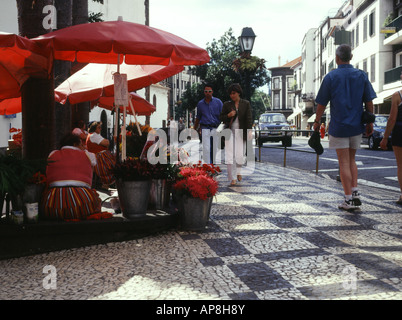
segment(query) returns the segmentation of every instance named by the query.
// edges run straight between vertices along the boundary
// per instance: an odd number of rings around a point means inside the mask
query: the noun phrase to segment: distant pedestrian
[[[339,209],[350,210],[360,209],[361,203],[360,196],[357,184],[358,176],[358,171],[355,159],[356,150],[360,148],[362,134],[366,128],[367,135],[371,135],[373,131],[373,124],[371,123],[364,126],[361,121],[363,110],[363,102],[368,111],[373,112],[373,100],[376,96],[371,84],[368,79],[367,74],[363,71],[355,68],[349,63],[352,58],[351,48],[349,45],[343,44],[336,49],[336,61],[338,68],[328,73],[324,78],[316,98],[318,105],[313,130],[318,131],[320,124],[320,120],[328,102],[331,102],[330,112],[331,118],[329,129],[329,149],[336,149],[338,160],[341,180],[345,196],[345,200],[339,205]]]
[[[212,85],[206,84],[204,87],[204,99],[200,100],[197,105],[197,109],[196,119],[194,124],[194,128],[197,132],[200,126],[201,130],[203,155],[203,163],[214,163],[216,154],[218,147],[218,136],[216,130],[220,123],[220,116],[222,109],[223,103],[219,98],[213,97],[213,90]]]
[[[82,141],[84,147],[86,150],[86,141],[88,134],[88,133],[86,130],[86,126],[84,121],[83,120],[79,120],[76,125],[77,126],[73,129],[72,133],[80,137]]]
[[[252,125],[253,123],[250,102],[241,98],[242,90],[241,86],[238,84],[233,84],[229,86],[228,91],[231,99],[232,100],[224,103],[221,114],[221,121],[223,121],[232,132],[229,140],[225,144],[225,162],[227,165],[228,179],[231,185],[236,185],[236,175],[238,181],[242,181],[242,167],[245,162],[246,146],[246,141],[252,139]]]
[[[391,141],[397,164],[397,176],[401,191],[402,192],[402,95],[401,91],[398,91],[393,94],[392,98],[390,114],[387,123],[383,138],[380,143],[380,147],[386,151],[388,147],[388,140],[392,131],[392,137]],[[402,193],[396,203],[402,205]],[[402,79],[402,72],[401,74],[401,81]]]
[[[323,122],[320,127],[320,135],[322,140],[325,136],[326,128],[325,130],[325,125]]]

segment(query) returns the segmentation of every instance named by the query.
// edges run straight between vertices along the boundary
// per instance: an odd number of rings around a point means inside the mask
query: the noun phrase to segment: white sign
[[[115,106],[125,106],[127,107],[129,103],[129,97],[127,81],[127,74],[121,74],[116,72],[113,76],[114,80],[114,94],[115,94],[114,98]]]

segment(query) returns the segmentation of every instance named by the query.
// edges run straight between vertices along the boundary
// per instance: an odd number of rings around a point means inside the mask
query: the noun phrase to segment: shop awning
[[[392,95],[397,91],[402,89],[402,88],[393,88],[395,89],[391,89],[383,91],[377,94],[377,99],[376,97],[373,101],[373,104],[381,104],[385,102],[383,101],[390,100],[391,100]]]
[[[294,118],[300,114],[301,114],[302,110],[300,108],[296,108],[294,112],[290,115],[288,116],[287,121],[292,121]]]

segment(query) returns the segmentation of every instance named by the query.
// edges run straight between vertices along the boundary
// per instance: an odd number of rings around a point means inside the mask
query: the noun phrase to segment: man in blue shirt
[[[216,155],[218,143],[218,136],[216,130],[220,123],[220,113],[221,113],[223,104],[221,100],[212,96],[213,92],[212,86],[209,84],[204,85],[204,99],[200,100],[197,105],[197,110],[196,119],[194,125],[194,129],[198,131],[198,127],[200,126],[202,133],[203,163],[214,163]]]
[[[345,210],[352,210],[359,209],[361,205],[360,195],[357,187],[358,171],[355,159],[356,150],[360,148],[362,134],[365,129],[368,135],[373,134],[373,123],[364,126],[361,121],[363,110],[363,103],[368,111],[373,112],[373,99],[377,97],[368,79],[367,74],[363,71],[355,68],[349,63],[352,58],[351,46],[343,44],[338,47],[336,51],[336,61],[338,68],[328,73],[325,77],[316,98],[317,106],[316,118],[314,123],[313,130],[318,131],[320,124],[320,120],[328,102],[330,102],[329,145],[329,149],[336,149],[338,160],[341,180],[345,195],[345,200],[338,207]]]

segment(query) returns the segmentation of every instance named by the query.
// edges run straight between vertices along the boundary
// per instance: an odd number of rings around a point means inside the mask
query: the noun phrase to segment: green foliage
[[[199,76],[202,82],[212,84],[214,91],[214,96],[219,98],[223,101],[230,100],[227,89],[231,83],[240,83],[244,91],[247,87],[247,84],[250,83],[250,95],[251,97],[255,90],[269,82],[269,77],[264,65],[265,60],[252,56],[249,58],[239,58],[240,48],[237,38],[233,34],[231,27],[219,40],[214,39],[212,43],[208,43],[206,48],[211,58],[209,63],[201,66],[197,66],[192,69],[195,75]],[[197,88],[196,92],[192,90],[191,94],[198,94],[197,98],[197,102],[205,96],[202,94],[203,88]],[[238,68],[233,66],[237,62]]]
[[[23,192],[29,180],[35,173],[39,171],[43,173],[46,171],[46,160],[32,160],[22,159],[18,157],[11,155],[0,155],[0,194],[4,195],[7,193],[13,196],[21,195]]]
[[[258,120],[260,115],[268,110],[270,106],[270,103],[269,96],[265,93],[260,90],[256,90],[253,95],[251,99],[252,111],[253,120]]]
[[[101,22],[105,20],[102,19],[103,13],[96,13],[90,12],[88,16],[88,19],[89,23],[97,22]]]

